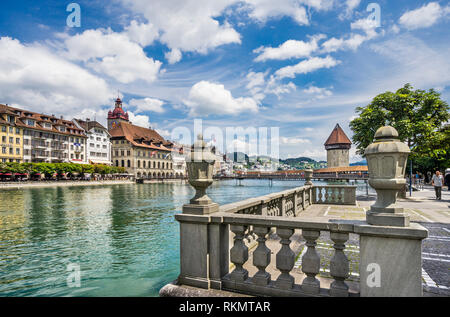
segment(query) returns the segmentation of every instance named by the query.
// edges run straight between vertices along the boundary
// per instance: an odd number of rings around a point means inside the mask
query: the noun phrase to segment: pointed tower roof
[[[335,128],[333,130],[324,145],[326,146],[331,145],[343,144],[347,144],[351,145],[352,143],[345,133],[339,125],[340,124],[336,124]]]

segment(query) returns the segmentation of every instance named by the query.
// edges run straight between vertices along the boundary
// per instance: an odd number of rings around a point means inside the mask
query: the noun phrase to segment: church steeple
[[[108,123],[108,130],[110,130],[114,128],[120,124],[120,122],[129,122],[129,118],[128,113],[123,110],[122,105],[122,101],[119,96],[115,101],[115,107],[113,111],[109,111],[107,119]]]

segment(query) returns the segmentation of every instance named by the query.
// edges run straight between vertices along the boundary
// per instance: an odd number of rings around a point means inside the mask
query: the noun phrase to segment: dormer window
[[[32,120],[28,119],[27,121],[27,125],[31,126],[35,126],[35,124],[34,120]]]
[[[52,129],[50,128],[52,127],[50,123],[44,123],[44,127],[48,129]]]
[[[59,129],[61,132],[65,132],[66,130],[67,129],[63,126],[60,126]]]

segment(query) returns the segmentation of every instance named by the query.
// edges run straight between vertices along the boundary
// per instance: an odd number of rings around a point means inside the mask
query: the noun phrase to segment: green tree
[[[350,122],[350,128],[354,131],[353,142],[357,148],[357,153],[363,156],[365,148],[373,141],[374,134],[379,127],[389,124],[398,130],[400,140],[407,143],[411,150],[410,158],[417,163],[421,162],[421,171],[428,165],[434,165],[434,167],[443,167],[449,163],[449,131],[445,124],[450,120],[449,105],[442,100],[440,94],[433,89],[427,91],[418,89],[414,90],[410,84],[406,84],[403,88],[398,89],[395,93],[389,91],[376,96],[369,105],[362,107],[357,107],[356,111],[359,116]]]

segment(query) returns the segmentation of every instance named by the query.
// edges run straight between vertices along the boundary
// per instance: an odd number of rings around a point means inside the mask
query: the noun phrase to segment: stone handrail
[[[318,186],[314,185],[312,186],[304,186],[245,200],[238,202],[220,206],[219,211],[231,213],[270,216],[284,216],[295,217],[309,206],[313,204],[356,205],[356,186],[338,185],[330,185]]]
[[[296,188],[253,198],[238,202],[220,206],[220,211],[224,212],[240,214],[247,214],[269,216],[297,216],[302,211],[312,204],[311,200],[312,186],[304,186]]]
[[[356,199],[356,186],[345,186],[335,185],[319,186],[315,185],[313,188],[313,200],[312,198],[314,204],[326,204],[349,205],[355,205]]]

